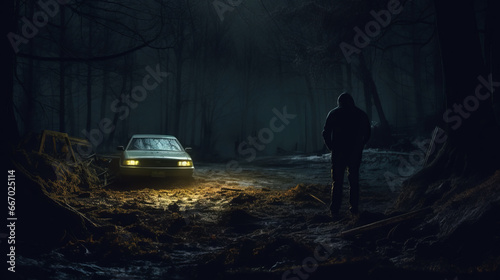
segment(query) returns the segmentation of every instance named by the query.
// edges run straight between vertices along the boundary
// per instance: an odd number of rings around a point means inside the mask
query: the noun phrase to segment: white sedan
[[[194,166],[190,155],[185,151],[191,148],[184,149],[175,136],[165,135],[137,134],[132,136],[126,147],[120,146],[117,149],[121,151],[119,167],[119,177],[130,176],[167,177],[174,176],[191,177],[194,170]]]

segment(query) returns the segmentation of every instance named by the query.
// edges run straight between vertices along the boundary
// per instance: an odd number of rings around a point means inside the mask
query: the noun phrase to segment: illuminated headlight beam
[[[192,161],[187,160],[185,161],[178,161],[178,166],[181,167],[188,167],[192,166]]]
[[[139,161],[137,160],[126,160],[124,163],[124,165],[135,166],[139,165]]]

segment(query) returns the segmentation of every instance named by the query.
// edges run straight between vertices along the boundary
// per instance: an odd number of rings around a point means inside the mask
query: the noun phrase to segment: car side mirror
[[[116,149],[119,151],[124,151],[125,150],[124,146],[118,146]]]
[[[183,149],[188,153],[192,152],[192,148],[191,147],[187,147]]]

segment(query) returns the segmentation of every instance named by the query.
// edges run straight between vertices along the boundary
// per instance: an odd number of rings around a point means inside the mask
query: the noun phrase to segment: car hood
[[[183,151],[151,151],[137,150],[133,150],[131,151],[124,151],[122,155],[123,160],[124,159],[143,158],[165,158],[183,160],[191,160],[191,158],[188,153],[187,153]]]

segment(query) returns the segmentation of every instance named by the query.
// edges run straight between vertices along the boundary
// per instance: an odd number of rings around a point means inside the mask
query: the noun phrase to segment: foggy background
[[[324,150],[321,133],[327,113],[336,106],[336,99],[345,90],[352,94],[358,107],[367,112],[375,130],[370,145],[374,147],[390,146],[400,137],[429,136],[436,123],[442,122],[445,105],[439,52],[432,1],[292,1],[228,1],[236,5],[231,6],[224,1],[206,1],[182,0],[152,1],[111,0],[107,1],[70,1],[49,7],[48,22],[38,29],[32,38],[18,45],[14,93],[15,112],[21,134],[47,129],[65,132],[72,136],[88,138],[98,152],[112,152],[117,145],[124,145],[132,134],[143,133],[168,134],[176,136],[184,146],[194,147],[201,156],[208,159],[238,157],[238,146],[270,125],[274,108],[296,115],[282,131],[274,133],[272,139],[258,155],[268,155],[285,152],[318,152]],[[377,35],[370,38],[369,45],[357,48],[354,41],[357,27],[366,34],[366,26],[377,19],[373,16],[387,10],[391,3],[399,6],[400,12],[384,19],[390,24],[367,30]],[[46,10],[35,1],[19,2],[19,14],[32,23],[37,12]],[[137,101],[132,95],[136,86],[143,86],[145,77],[152,74],[146,68],[162,72],[167,77],[151,77],[147,80],[151,88]],[[346,58],[340,44],[346,43],[360,50]],[[483,17],[482,1],[478,1],[476,9],[479,20]],[[22,35],[25,21],[21,20],[17,34]]]

